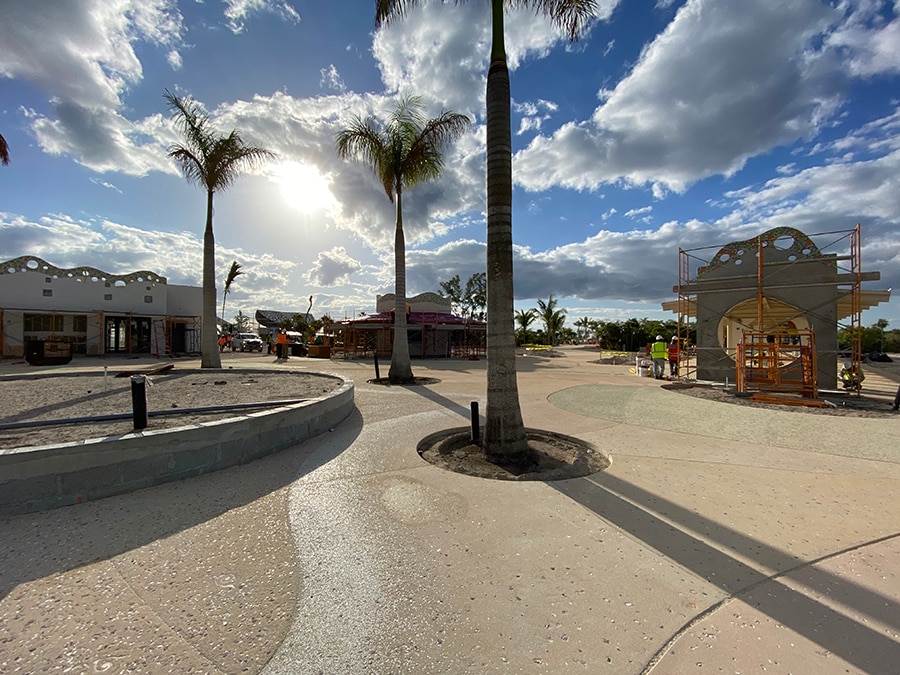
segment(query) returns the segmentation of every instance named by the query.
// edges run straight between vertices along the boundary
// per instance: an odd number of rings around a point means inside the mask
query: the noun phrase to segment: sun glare
[[[276,168],[270,179],[278,184],[285,201],[293,208],[304,213],[309,213],[330,208],[335,202],[334,198],[325,179],[314,166],[295,162],[284,162]]]

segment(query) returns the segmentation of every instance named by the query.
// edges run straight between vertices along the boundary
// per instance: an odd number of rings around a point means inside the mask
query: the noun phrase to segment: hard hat
[[[659,335],[657,335],[656,338],[656,340],[664,340],[663,336]]]
[[[677,336],[673,336],[671,339],[671,342],[676,342],[678,340]]]

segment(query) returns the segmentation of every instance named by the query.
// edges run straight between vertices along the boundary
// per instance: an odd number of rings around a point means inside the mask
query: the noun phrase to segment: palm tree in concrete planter
[[[465,115],[443,110],[438,118],[426,119],[424,107],[420,97],[408,96],[401,98],[385,125],[372,117],[362,118],[356,115],[347,128],[338,133],[335,150],[340,157],[357,159],[370,166],[381,182],[388,197],[396,207],[395,236],[395,289],[394,334],[389,380],[391,384],[409,384],[415,381],[411,366],[408,343],[406,309],[405,239],[402,217],[402,202],[403,190],[425,181],[437,179],[443,170],[443,149],[466,131],[472,121]]]
[[[213,231],[213,199],[215,192],[227,189],[243,170],[252,168],[275,156],[271,151],[246,143],[238,131],[233,130],[227,135],[222,135],[212,126],[209,116],[200,104],[189,96],[178,97],[166,90],[164,95],[175,122],[182,134],[185,142],[169,145],[168,157],[174,160],[189,183],[195,183],[207,191],[207,209],[203,245],[203,265],[202,276],[203,298],[201,345],[201,368],[221,368],[221,360],[217,344],[216,315],[215,241]]]
[[[567,32],[570,39],[575,41],[596,14],[598,4],[596,0],[491,0],[492,41],[486,90],[487,222],[487,396],[486,419],[482,444],[485,455],[490,460],[509,464],[526,462],[528,446],[518,396],[515,359],[514,304],[512,250],[512,200],[510,96],[510,84],[504,40],[504,7],[529,8],[548,17]],[[422,0],[376,0],[376,23],[380,24],[402,16],[410,7],[420,4]]]

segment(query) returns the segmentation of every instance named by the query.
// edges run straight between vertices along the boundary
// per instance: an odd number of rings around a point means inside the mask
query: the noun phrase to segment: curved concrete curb
[[[120,436],[45,446],[17,448],[0,452],[0,515],[10,515],[81,503],[186,478],[248,462],[290,447],[332,428],[350,415],[354,406],[354,382],[340,375],[324,374],[342,380],[343,384],[325,396],[270,410],[249,413],[236,417],[170,429],[136,432]]]

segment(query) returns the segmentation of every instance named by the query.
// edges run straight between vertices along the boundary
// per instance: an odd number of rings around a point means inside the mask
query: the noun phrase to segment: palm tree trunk
[[[492,19],[493,35],[490,66],[486,89],[487,113],[487,318],[487,401],[483,448],[488,459],[510,463],[520,462],[524,459],[527,443],[519,402],[516,375],[513,295],[512,232],[511,214],[512,210],[511,138],[510,117],[510,87],[503,35],[503,0],[492,0]]]
[[[217,323],[216,310],[217,298],[215,272],[215,241],[213,233],[213,191],[208,191],[207,198],[207,215],[203,245],[202,298],[203,298],[201,338],[201,368],[221,368],[221,361],[217,341]]]
[[[406,309],[405,240],[402,221],[402,186],[398,185],[396,199],[395,258],[395,300],[394,337],[389,378],[390,384],[409,384],[415,381],[411,366],[408,339]]]

